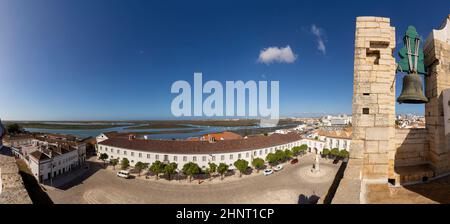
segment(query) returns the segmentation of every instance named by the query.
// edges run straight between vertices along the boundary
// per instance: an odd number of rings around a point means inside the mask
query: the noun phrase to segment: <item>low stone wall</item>
[[[31,204],[32,202],[29,196],[27,191],[24,186],[22,178],[19,173],[19,170],[16,163],[15,158],[11,157],[0,155],[0,204]]]
[[[427,129],[396,129],[395,144],[396,144],[395,159],[395,167],[412,166],[427,164],[429,161],[429,150],[428,133]]]

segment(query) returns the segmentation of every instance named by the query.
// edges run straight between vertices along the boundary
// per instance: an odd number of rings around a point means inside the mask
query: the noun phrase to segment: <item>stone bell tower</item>
[[[360,159],[362,167],[360,175],[361,179],[368,182],[387,182],[390,164],[390,157],[394,157],[395,145],[395,79],[396,63],[393,54],[396,45],[395,36],[395,28],[390,26],[390,19],[377,17],[357,17],[356,24],[355,44],[354,75],[353,104],[352,108],[353,132],[351,147],[352,152],[351,155],[354,159]]]
[[[395,47],[395,28],[390,26],[389,18],[369,17],[358,17],[356,21],[353,103],[353,130],[350,159],[347,168],[334,197],[333,203],[365,203],[367,190],[367,186],[372,183],[395,183],[395,186],[426,182],[450,174],[450,16],[449,14],[439,30],[433,30],[424,45],[424,63],[427,72],[425,76],[425,110],[426,128],[404,129],[395,127],[395,76],[397,67],[393,54]],[[404,42],[409,44],[408,54],[413,56],[417,57],[413,71],[425,74],[425,68],[417,69],[418,62],[421,57],[419,46],[416,41],[415,53],[411,54],[411,42],[406,36],[412,34],[407,31]],[[412,61],[408,61],[408,66],[399,66],[411,69]],[[418,86],[409,86],[406,90],[413,90]],[[405,94],[407,100],[416,98],[407,98],[415,94]],[[415,91],[416,95],[420,96],[419,91]]]
[[[364,203],[365,183],[387,183],[390,173],[394,172],[393,163],[395,155],[395,85],[396,63],[393,54],[396,45],[395,34],[395,28],[391,26],[389,18],[373,17],[357,17],[356,22],[354,64],[354,77],[352,111],[352,137],[350,158],[343,178],[336,192],[333,203]]]
[[[450,125],[448,118],[448,113],[450,113],[450,102],[443,100],[448,98],[450,86],[450,15],[448,15],[443,24],[439,30],[433,30],[426,40],[424,48],[425,60],[425,66],[427,67],[428,73],[425,80],[426,90],[425,94],[429,100],[425,107],[426,127],[428,131],[428,137],[430,148],[429,152],[430,164],[433,166],[436,177],[449,172],[450,172],[450,135],[449,131]]]

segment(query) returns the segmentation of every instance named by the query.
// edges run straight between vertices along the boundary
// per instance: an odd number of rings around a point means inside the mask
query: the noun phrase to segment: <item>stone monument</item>
[[[319,155],[320,154],[316,153],[315,162],[313,165],[313,168],[311,170],[312,173],[318,173],[320,172],[320,168],[319,165],[320,167]]]

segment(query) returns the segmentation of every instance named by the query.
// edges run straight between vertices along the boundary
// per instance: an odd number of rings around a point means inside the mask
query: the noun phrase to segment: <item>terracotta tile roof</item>
[[[39,151],[33,151],[35,152],[31,152],[29,155],[33,157],[39,161],[43,160],[50,159],[47,155]]]
[[[207,134],[202,136],[202,140],[208,141],[209,139],[213,138],[217,141],[222,140],[231,140],[240,139],[244,138],[240,135],[233,132],[225,131],[226,132],[217,133],[213,133]]]
[[[31,139],[35,139],[33,135],[25,134],[21,135],[7,136],[6,135],[5,141],[11,141],[20,140]]]
[[[275,134],[268,136],[253,137],[253,138],[222,141],[211,143],[207,141],[187,141],[165,140],[148,140],[134,139],[132,140],[120,138],[112,138],[98,143],[99,145],[115,147],[126,149],[132,149],[142,151],[166,153],[185,154],[197,154],[220,153],[236,152],[257,149],[271,147],[292,142],[302,139],[300,135],[295,133],[291,133],[287,134]]]
[[[76,149],[67,144],[63,145],[57,146],[52,145],[48,145],[48,148],[43,148],[39,149],[42,151],[37,150],[29,154],[38,160],[39,161],[47,159],[49,159],[51,158],[47,155],[50,155],[50,151],[53,158],[60,155],[76,150]]]
[[[320,130],[316,133],[320,136],[324,136],[334,138],[351,139],[352,131],[352,129],[346,128],[348,129],[338,130],[328,131],[324,130]]]
[[[107,132],[103,133],[106,137],[111,138],[128,138],[130,134],[131,133],[124,132],[110,131],[112,132]]]

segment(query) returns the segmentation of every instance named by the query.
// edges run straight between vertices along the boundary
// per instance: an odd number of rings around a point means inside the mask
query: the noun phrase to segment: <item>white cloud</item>
[[[319,27],[314,24],[311,27],[311,31],[314,36],[316,37],[317,45],[317,49],[325,55],[326,53],[326,47],[325,42],[326,42],[324,33],[322,28]]]
[[[276,47],[272,47],[266,48],[260,51],[260,56],[259,54],[258,62],[269,64],[276,62],[279,63],[292,63],[297,59],[297,55],[295,55],[289,45],[283,48]]]

